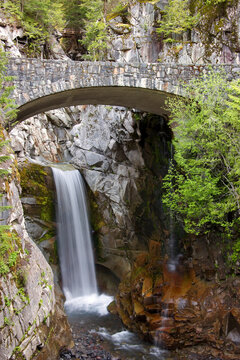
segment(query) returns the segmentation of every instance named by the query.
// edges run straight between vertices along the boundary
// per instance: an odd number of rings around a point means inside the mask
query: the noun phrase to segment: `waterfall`
[[[79,171],[75,170],[62,170],[54,167],[52,168],[57,194],[57,226],[58,246],[61,270],[63,286],[63,290],[67,300],[75,299],[82,296],[86,296],[97,293],[97,288],[93,254],[91,242],[91,234],[86,203],[86,194],[83,180]]]
[[[168,270],[173,272],[177,270],[176,269],[178,262],[177,254],[178,250],[177,245],[177,240],[175,234],[175,229],[174,214],[172,210],[173,209],[169,209],[169,231],[168,250]],[[173,145],[171,142],[171,147],[169,163],[169,168],[174,165],[173,164],[173,156],[174,152]]]

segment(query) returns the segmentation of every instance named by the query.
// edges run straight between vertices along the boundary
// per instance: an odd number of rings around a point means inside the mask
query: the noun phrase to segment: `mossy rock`
[[[52,179],[49,175],[50,169],[37,164],[30,163],[26,163],[24,167],[21,168],[20,173],[20,182],[22,189],[22,196],[31,196],[35,198],[37,206],[39,209],[39,216],[41,220],[45,221],[50,222],[54,220],[55,213],[54,206],[54,195],[53,186],[51,183]]]
[[[96,257],[99,262],[104,262],[104,260],[102,256],[102,245],[100,239],[100,233],[102,228],[106,225],[98,205],[98,194],[92,192],[88,187],[88,197],[90,205],[90,221],[91,227],[93,230],[93,236],[94,246]]]
[[[205,45],[205,55],[210,56],[213,52],[217,52],[221,51],[223,44],[228,46],[233,52],[239,52],[239,48],[238,29],[237,24],[238,20],[237,16],[231,20],[231,32],[228,33],[226,38],[226,32],[223,27],[229,22],[229,9],[233,9],[237,7],[238,3],[238,0],[205,1],[203,0],[190,0],[190,11],[193,13],[199,13],[201,20],[197,26],[197,31],[199,32],[202,43]],[[217,43],[213,43],[213,39],[217,39]]]
[[[117,306],[115,301],[113,301],[108,305],[107,310],[112,314],[117,315],[118,311],[117,313]]]

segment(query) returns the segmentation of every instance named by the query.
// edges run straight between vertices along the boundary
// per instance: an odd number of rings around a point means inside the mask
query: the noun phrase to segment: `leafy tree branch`
[[[173,142],[175,151],[174,161],[170,167],[169,172],[164,181],[166,192],[164,199],[165,204],[173,210],[184,223],[187,232],[196,234],[209,232],[216,225],[230,231],[240,220],[240,109],[239,93],[240,89],[240,81],[229,83],[223,73],[212,71],[208,74],[192,81],[189,86],[185,86],[185,91],[188,95],[188,99],[181,98],[167,102],[172,115],[171,124],[177,124],[174,130],[175,138]]]

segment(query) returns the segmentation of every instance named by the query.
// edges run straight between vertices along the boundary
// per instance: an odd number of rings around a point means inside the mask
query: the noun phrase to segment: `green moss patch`
[[[54,219],[54,197],[53,190],[49,188],[49,186],[47,182],[47,178],[48,174],[44,168],[41,165],[29,163],[20,170],[20,174],[22,191],[22,196],[33,196],[36,200],[38,206],[39,204],[40,212],[39,216],[41,220],[45,221],[50,222]]]
[[[200,19],[199,23],[196,27],[200,35],[201,41],[205,45],[206,51],[206,56],[210,56],[214,52],[221,50],[222,46],[225,45],[229,47],[233,51],[239,51],[238,37],[237,28],[237,23],[238,19],[231,19],[232,24],[231,28],[231,32],[226,34],[224,30],[224,26],[228,23],[229,19],[228,15],[228,11],[230,8],[234,9],[238,4],[238,0],[191,0],[190,3],[190,11],[193,13],[200,13]],[[216,39],[216,43],[212,41]]]
[[[88,193],[90,204],[90,220],[91,226],[94,231],[93,235],[94,247],[96,255],[97,260],[101,262],[105,261],[102,257],[102,245],[100,239],[100,232],[103,226],[105,226],[105,223],[101,214],[99,207],[97,203],[97,194],[89,190]]]

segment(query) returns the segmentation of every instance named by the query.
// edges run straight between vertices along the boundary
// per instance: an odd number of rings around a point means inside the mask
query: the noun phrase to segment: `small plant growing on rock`
[[[10,299],[6,296],[4,297],[5,305],[8,307],[10,307],[11,303],[11,299]]]
[[[10,85],[5,84],[12,81],[12,77],[8,76],[6,76],[7,64],[8,60],[7,59],[7,54],[0,48],[0,108],[3,112],[7,120],[13,120],[16,116],[16,106],[13,99],[11,99],[10,95],[14,87],[9,84]]]
[[[10,318],[4,317],[4,325],[9,326],[11,325],[11,321],[8,319]]]
[[[238,239],[234,244],[229,255],[228,256],[228,261],[230,265],[233,269],[234,271],[237,267],[238,271],[240,271],[240,239]]]

